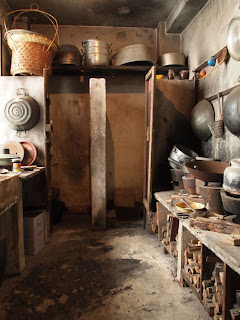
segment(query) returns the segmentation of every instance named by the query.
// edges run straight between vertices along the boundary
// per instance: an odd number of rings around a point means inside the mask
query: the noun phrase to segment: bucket
[[[209,121],[208,126],[213,136],[216,138],[222,137],[224,133],[223,128],[223,120],[217,120],[219,121],[210,122]]]

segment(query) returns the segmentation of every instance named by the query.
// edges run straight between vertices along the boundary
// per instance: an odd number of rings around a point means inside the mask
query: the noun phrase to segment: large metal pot
[[[108,43],[105,42],[97,39],[90,39],[85,42],[82,43],[83,46],[85,50],[84,55],[84,61],[86,65],[109,65],[110,63],[110,52]]]
[[[234,195],[240,195],[240,159],[238,158],[234,159],[232,159],[230,163],[232,165],[231,166],[226,168],[224,172],[223,185],[224,190]]]
[[[225,101],[225,102],[223,106],[223,119],[224,123],[228,129],[233,135],[240,136],[240,118],[239,114],[240,106],[240,87],[237,87],[231,91]]]
[[[67,44],[63,44],[65,45],[61,45],[53,62],[54,64],[59,65],[75,65],[80,66],[81,64],[81,55],[79,50],[76,46]]]
[[[40,112],[38,104],[33,98],[29,96],[26,90],[22,88],[17,90],[17,97],[9,101],[6,105],[4,109],[4,113],[5,121],[9,127],[15,130],[21,131],[28,130],[35,126],[38,121],[40,116]]]
[[[176,161],[181,164],[184,164],[194,159],[199,155],[195,153],[195,152],[188,148],[179,144],[176,144],[172,149],[170,155],[170,159],[172,159]],[[174,163],[171,161],[169,161],[170,166],[173,168],[178,168],[178,166]]]
[[[228,27],[227,38],[227,45],[228,51],[231,57],[236,60],[240,60],[240,17],[237,17],[232,19]]]
[[[210,137],[211,136],[211,132],[208,126],[208,123],[214,121],[214,111],[212,106],[211,103],[206,100],[201,100],[200,102],[196,104],[191,113],[190,122],[193,131],[196,136],[201,140],[207,141]]]
[[[158,60],[158,64],[161,66],[170,66],[175,65],[186,66],[186,58],[184,54],[175,52],[173,53],[166,53],[161,55]]]
[[[114,63],[117,66],[130,63],[144,63],[153,64],[154,61],[152,52],[151,48],[146,45],[142,44],[133,44],[135,45],[131,45],[124,47],[117,52],[115,56]]]

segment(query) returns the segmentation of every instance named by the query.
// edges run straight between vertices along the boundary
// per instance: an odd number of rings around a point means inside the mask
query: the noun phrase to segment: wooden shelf
[[[67,65],[63,65],[61,66],[53,66],[53,72],[52,70],[53,75],[88,75],[105,74],[111,76],[117,74],[128,73],[142,73],[146,74],[150,69],[152,65],[144,66],[135,66],[131,65],[127,66],[116,66],[112,65],[106,66],[79,66]],[[158,74],[162,74],[166,75],[169,69],[173,69],[177,75],[181,70],[188,70],[188,68],[187,67],[177,66],[168,66],[163,67],[157,66],[156,69],[156,73]]]
[[[184,280],[188,285],[194,293],[201,303],[202,303],[201,297],[200,293],[196,290],[195,286],[191,283],[187,275],[186,274],[184,269],[182,269],[181,272],[182,277]]]

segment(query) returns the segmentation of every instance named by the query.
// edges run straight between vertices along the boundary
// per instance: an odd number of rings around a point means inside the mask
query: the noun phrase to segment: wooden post
[[[91,141],[90,159],[91,165],[91,198],[92,218],[92,222],[94,226],[100,229],[106,229],[106,84],[105,79],[99,79],[92,78],[90,81],[90,119]]]

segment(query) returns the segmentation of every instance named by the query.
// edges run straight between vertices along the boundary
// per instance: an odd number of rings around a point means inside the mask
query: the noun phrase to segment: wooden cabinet
[[[156,79],[156,67],[152,67],[145,78],[145,157],[144,188],[143,201],[147,218],[150,211],[155,211],[155,201],[153,196],[154,192],[170,189],[170,168],[168,162],[168,158],[172,148],[176,144],[182,144],[186,146],[191,146],[193,139],[189,123],[189,119],[191,111],[194,105],[194,81],[188,80],[180,80]]]

